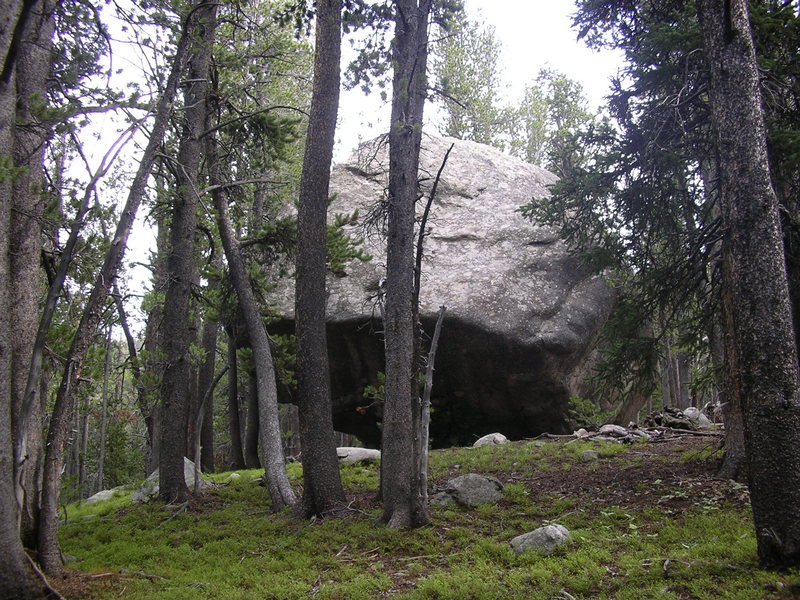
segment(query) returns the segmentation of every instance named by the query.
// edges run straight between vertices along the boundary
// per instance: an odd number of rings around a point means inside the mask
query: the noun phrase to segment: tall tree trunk
[[[163,302],[157,302],[151,309],[146,320],[143,345],[143,358],[141,362],[141,376],[137,388],[138,404],[144,416],[147,432],[147,445],[145,455],[145,477],[158,470],[161,442],[161,409],[158,385],[162,378],[164,367],[163,361],[159,359],[159,350],[162,346]],[[166,257],[168,253],[168,240],[166,220],[163,216],[157,216],[156,256],[154,260],[153,279],[153,290],[166,291],[168,278],[166,266]],[[129,342],[129,353],[132,346]]]
[[[216,23],[216,3],[204,3],[196,12],[196,26],[190,32],[191,44],[187,82],[184,91],[184,121],[178,153],[177,188],[173,203],[170,234],[170,246],[167,264],[169,279],[164,305],[163,336],[163,353],[166,363],[160,390],[162,414],[161,449],[159,460],[159,496],[166,502],[183,502],[191,495],[185,481],[184,463],[187,447],[187,436],[193,377],[191,346],[196,337],[191,311],[192,287],[195,280],[195,234],[197,223],[198,182],[203,148],[202,138],[206,121],[206,102],[212,50]]]
[[[239,404],[238,375],[238,366],[235,334],[228,333],[228,363],[229,367],[228,382],[228,410],[230,441],[231,445],[230,450],[229,465],[231,469],[237,470],[245,468],[245,462],[242,447],[242,441]]]
[[[219,324],[215,321],[207,320],[203,328],[202,341],[205,357],[199,377],[198,386],[199,396],[204,399],[211,388],[216,360],[216,350]],[[200,461],[203,472],[209,473],[214,471],[214,463],[213,394],[202,405],[203,416],[202,421],[202,429],[200,433],[201,447]]]
[[[249,469],[255,469],[259,468],[260,463],[258,451],[259,437],[259,401],[257,372],[254,366],[248,373],[246,425],[245,433],[244,450],[245,466]]]
[[[0,562],[0,600],[22,600],[46,597],[46,590],[31,570],[20,539],[19,508],[16,495],[14,442],[12,435],[12,332],[11,314],[10,265],[11,212],[12,198],[10,178],[4,176],[0,181],[0,516],[0,545],[3,549],[3,558]],[[0,15],[0,153],[7,154],[13,146],[13,128],[15,120],[15,92],[14,71],[18,42],[14,34],[23,29],[33,3],[20,0],[9,0]]]
[[[391,128],[389,139],[390,153],[387,259],[387,286],[385,315],[386,361],[385,400],[383,418],[382,491],[384,510],[380,520],[390,527],[415,527],[428,523],[427,509],[420,495],[417,475],[419,440],[415,439],[420,416],[415,345],[415,324],[413,304],[414,284],[414,239],[415,207],[418,191],[418,167],[424,103],[426,93],[427,29],[431,5],[430,0],[397,0],[393,57],[394,71]]]
[[[53,1],[40,0],[35,3],[21,41],[17,62],[16,83],[17,102],[13,152],[19,175],[14,178],[11,241],[11,305],[13,330],[12,341],[12,413],[16,427],[23,427],[27,450],[25,458],[18,466],[18,494],[22,493],[21,504],[21,535],[25,546],[35,547],[38,524],[41,462],[43,457],[42,402],[33,401],[24,419],[16,418],[24,413],[26,389],[36,336],[42,288],[41,258],[43,213],[45,204],[43,162],[44,146],[52,131],[50,124],[42,123],[31,106],[46,97],[51,61],[52,38],[54,30]],[[20,438],[22,432],[15,432],[15,437]]]
[[[326,328],[326,222],[330,173],[338,108],[340,79],[341,29],[341,0],[317,0],[317,22],[313,90],[300,188],[300,199],[298,207],[298,243],[296,265],[296,290],[295,319],[297,350],[298,408],[304,484],[300,513],[305,517],[328,514],[346,504],[334,441]]]
[[[100,423],[99,446],[97,472],[97,482],[95,487],[95,491],[100,491],[104,489],[105,448],[106,444],[107,421],[108,399],[108,384],[109,380],[112,344],[112,327],[109,322],[107,332],[104,361],[102,392],[102,399]]]
[[[206,395],[212,386],[217,356],[217,342],[219,331],[219,323],[215,320],[210,320],[207,315],[202,332],[202,345],[204,352],[204,360],[199,373],[198,384],[198,397],[204,399],[203,407],[202,428],[200,435],[200,460],[202,471],[207,473],[214,472],[214,439],[213,418],[214,408],[213,393],[206,400]],[[211,296],[219,287],[219,278],[210,278],[207,290]],[[215,258],[215,268],[222,269],[221,253],[217,252]]]
[[[216,140],[212,133],[206,138],[212,196],[217,215],[217,222],[231,277],[250,338],[256,370],[263,465],[265,469],[265,480],[273,505],[273,509],[278,511],[297,502],[287,476],[281,438],[274,367],[269,341],[238,242],[234,235],[223,191],[218,187],[221,182],[217,155]]]
[[[697,0],[698,12],[710,73],[709,96],[719,158],[719,194],[726,234],[723,247],[727,284],[724,288],[725,333],[731,337],[727,361],[734,383],[731,393],[738,395],[743,410],[750,494],[760,560],[765,566],[783,568],[800,566],[800,432],[800,377],[776,198],[770,175],[756,59],[752,41],[746,0]]]
[[[719,401],[724,424],[724,457],[716,476],[729,479],[743,479],[746,471],[746,457],[744,435],[744,424],[739,394],[734,392],[735,384],[733,374],[727,367],[727,355],[735,356],[733,349],[729,347],[732,342],[732,335],[726,335],[724,316],[721,312],[716,312],[713,317],[708,334],[711,359],[714,372],[714,382],[719,391]],[[706,196],[705,202],[712,206],[712,218],[721,218],[718,182],[719,176],[718,157],[711,157],[701,165],[701,174]],[[715,258],[710,267],[710,279],[706,285],[710,297],[714,288],[723,290],[732,278],[725,273],[726,263],[720,258]],[[722,255],[722,244],[717,240],[711,253],[718,257]],[[726,297],[726,292],[720,291],[721,297]]]
[[[188,38],[185,34],[188,24],[194,20],[190,17],[184,24],[184,30],[179,41],[165,90],[158,103],[150,137],[131,186],[112,241],[85,307],[67,356],[66,363],[54,406],[47,436],[38,545],[40,562],[48,574],[60,574],[61,558],[57,535],[59,496],[59,479],[68,433],[68,427],[74,410],[77,384],[86,353],[97,328],[101,312],[124,255],[128,238],[139,206],[145,194],[147,184],[157,151],[161,144],[171,111],[176,88],[187,50]]]

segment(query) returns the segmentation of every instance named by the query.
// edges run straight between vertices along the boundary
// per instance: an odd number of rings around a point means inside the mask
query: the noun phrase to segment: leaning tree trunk
[[[418,191],[417,177],[424,102],[426,92],[427,30],[431,5],[430,0],[397,0],[393,56],[394,72],[391,129],[389,138],[390,152],[385,329],[386,373],[382,449],[382,477],[381,490],[385,508],[380,519],[390,527],[415,527],[428,523],[427,508],[419,493],[417,472],[419,445],[415,438],[420,418],[415,349],[415,327],[413,303],[414,285],[414,240],[415,207]]]
[[[160,390],[162,415],[161,446],[159,461],[159,496],[166,502],[182,502],[188,499],[190,493],[185,481],[184,463],[187,447],[187,431],[193,382],[191,346],[196,338],[191,311],[192,287],[195,280],[195,233],[197,225],[198,183],[203,147],[202,137],[206,121],[206,101],[213,43],[216,23],[216,4],[206,3],[196,13],[196,23],[190,34],[191,44],[187,83],[184,92],[183,129],[178,151],[177,188],[173,203],[170,234],[170,247],[167,261],[168,283],[164,304],[163,335],[163,352],[166,362]]]
[[[127,242],[139,205],[146,192],[147,181],[166,129],[183,63],[187,52],[188,38],[184,33],[193,19],[189,18],[186,22],[176,50],[172,68],[165,90],[158,103],[150,138],[144,152],[124,206],[112,241],[85,307],[67,356],[65,368],[55,401],[47,436],[38,545],[40,562],[48,574],[60,574],[61,558],[57,535],[60,477],[69,425],[73,414],[79,377],[87,351],[95,332],[112,283],[122,262]]]
[[[296,498],[287,477],[281,437],[274,366],[268,337],[237,240],[235,239],[223,191],[220,187],[221,179],[217,157],[216,140],[210,133],[206,138],[212,196],[216,212],[217,222],[231,277],[248,331],[255,362],[262,450],[265,482],[273,504],[273,509],[277,511],[296,503]]]
[[[298,242],[296,266],[296,289],[295,320],[297,348],[298,411],[304,482],[301,512],[304,517],[329,514],[345,504],[334,440],[326,328],[326,221],[330,176],[339,94],[341,39],[341,0],[317,0],[316,44],[312,100],[306,141],[298,209]]]
[[[731,336],[726,359],[734,384],[730,394],[738,394],[743,412],[750,493],[760,561],[767,567],[786,568],[800,566],[800,431],[800,376],[776,198],[771,182],[757,68],[746,0],[698,0],[698,18],[701,26],[710,75],[708,91],[719,159],[719,195],[726,235],[723,246],[724,273],[729,279],[723,289],[726,335]]]

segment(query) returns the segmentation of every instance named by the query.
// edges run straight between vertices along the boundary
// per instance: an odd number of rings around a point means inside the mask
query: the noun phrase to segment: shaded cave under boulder
[[[544,432],[565,432],[569,397],[586,394],[597,337],[613,306],[615,295],[602,278],[587,272],[568,251],[553,228],[533,224],[516,211],[533,197],[548,196],[547,185],[557,180],[554,174],[484,145],[461,140],[424,136],[420,160],[420,180],[425,197],[417,204],[420,213],[449,147],[454,146],[442,171],[426,231],[420,300],[421,323],[430,337],[440,305],[447,306],[436,359],[432,401],[431,440],[434,447],[469,445],[485,434],[498,431],[515,440]],[[377,299],[385,273],[385,240],[379,232],[381,219],[373,218],[386,199],[388,148],[382,138],[363,144],[348,162],[333,167],[329,215],[358,213],[359,219],[347,228],[354,237],[362,237],[372,260],[351,262],[340,276],[329,276],[327,314],[335,429],[356,435],[366,445],[379,448],[381,404],[364,397],[365,386],[378,386],[378,373],[383,370],[383,344]],[[281,283],[272,297],[282,317],[270,327],[273,332],[293,331],[293,289],[290,282]]]

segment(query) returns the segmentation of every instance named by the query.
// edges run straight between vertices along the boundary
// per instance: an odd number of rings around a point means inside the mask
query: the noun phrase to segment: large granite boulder
[[[420,302],[421,322],[430,336],[439,306],[447,306],[437,357],[432,402],[431,442],[436,446],[469,445],[479,436],[500,430],[513,440],[543,432],[564,432],[568,397],[586,392],[582,385],[588,378],[594,342],[613,305],[614,295],[601,277],[590,275],[567,250],[552,228],[536,225],[522,217],[516,210],[535,196],[547,195],[547,185],[557,180],[553,174],[484,145],[465,141],[424,136],[420,159],[422,186],[426,198],[449,147],[454,145],[440,178],[426,232]],[[377,373],[383,370],[383,346],[377,299],[385,273],[385,240],[378,229],[382,221],[375,216],[386,198],[388,149],[380,139],[363,145],[348,163],[335,166],[332,173],[330,216],[358,211],[359,221],[350,227],[352,235],[363,237],[372,261],[348,264],[343,275],[329,277],[328,317],[335,428],[358,436],[367,445],[378,445],[381,402],[362,397],[365,386],[378,386]],[[273,299],[284,317],[274,325],[276,332],[293,329],[293,293],[290,285],[278,288]]]

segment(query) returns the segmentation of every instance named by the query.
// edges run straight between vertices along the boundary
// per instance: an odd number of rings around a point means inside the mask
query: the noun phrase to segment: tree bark
[[[187,447],[187,430],[190,411],[193,375],[191,345],[195,340],[195,329],[191,313],[192,286],[195,280],[195,233],[197,224],[198,183],[203,147],[202,137],[206,121],[206,101],[213,43],[216,23],[216,4],[205,3],[197,10],[195,26],[190,32],[191,43],[187,82],[184,91],[184,121],[178,153],[177,188],[173,203],[170,234],[170,248],[167,260],[168,284],[164,302],[163,339],[163,352],[166,362],[160,389],[162,416],[161,449],[159,460],[159,496],[166,502],[182,502],[188,499],[190,492],[185,482],[184,463]]]
[[[100,425],[98,458],[97,471],[97,482],[95,488],[96,492],[102,491],[104,486],[105,449],[106,443],[107,421],[108,399],[108,387],[111,357],[112,343],[112,325],[109,323],[107,331],[104,360]]]
[[[312,99],[306,140],[298,210],[298,243],[296,265],[295,323],[297,346],[298,409],[304,485],[300,512],[304,517],[319,516],[331,513],[345,504],[334,440],[326,327],[326,223],[330,175],[339,98],[341,41],[341,0],[317,0],[316,43]]]
[[[217,356],[217,342],[219,331],[219,323],[206,317],[202,333],[202,345],[205,357],[199,373],[198,386],[198,396],[203,399],[203,416],[201,420],[202,428],[200,435],[200,462],[203,472],[209,473],[214,471],[214,445],[213,410],[214,404],[213,393],[206,400],[206,395],[212,387]],[[208,293],[213,294],[219,287],[218,278],[212,278],[208,284]],[[222,269],[221,255],[217,253],[215,259],[215,268]]]
[[[12,429],[23,427],[25,432],[15,431],[15,438],[26,441],[26,459],[18,464],[18,494],[22,493],[21,502],[21,535],[25,546],[35,547],[39,510],[38,506],[41,486],[41,463],[43,456],[43,402],[32,401],[26,412],[25,394],[36,338],[40,301],[43,282],[40,262],[42,243],[42,217],[45,204],[43,162],[44,146],[52,131],[51,125],[40,120],[30,105],[47,96],[48,78],[50,74],[52,39],[54,30],[53,1],[39,0],[34,5],[20,43],[16,69],[16,123],[13,148],[14,164],[19,174],[13,181],[13,205],[11,217],[11,279],[14,283],[11,289],[12,334]]]
[[[228,408],[230,441],[231,445],[230,450],[230,468],[236,470],[245,469],[245,462],[242,450],[242,441],[239,406],[238,375],[238,366],[235,335],[228,333],[228,362],[229,366],[228,385]]]
[[[281,437],[274,366],[268,337],[237,241],[234,235],[223,190],[217,187],[211,191],[216,212],[217,222],[231,277],[250,337],[256,371],[263,465],[265,469],[265,482],[269,492],[274,510],[278,511],[295,504],[296,499],[286,473]],[[212,133],[206,136],[210,178],[211,186],[221,184],[215,139]]]
[[[254,366],[248,373],[246,425],[245,431],[244,452],[245,466],[249,469],[259,469],[260,463],[258,450],[259,440],[259,403],[257,371]]]
[[[0,562],[0,600],[23,600],[47,597],[47,591],[31,570],[20,539],[19,508],[16,495],[14,442],[12,435],[12,339],[10,278],[11,270],[10,260],[11,216],[12,196],[10,178],[3,176],[0,180],[0,516],[0,545],[3,549],[3,558]],[[15,118],[15,32],[23,27],[31,7],[19,0],[10,0],[0,15],[0,153],[5,154],[6,160],[10,159],[10,150],[13,146],[13,129]]]
[[[379,520],[391,527],[414,527],[426,524],[429,518],[426,507],[420,495],[417,475],[419,440],[415,439],[420,417],[415,349],[415,324],[413,303],[414,285],[414,235],[415,207],[418,191],[418,167],[424,103],[426,94],[427,30],[431,6],[430,0],[396,0],[392,115],[389,141],[390,153],[387,259],[387,286],[385,316],[386,374],[383,425],[382,481],[381,490],[385,509]]]
[[[61,559],[57,536],[59,493],[59,479],[69,427],[75,404],[77,383],[87,350],[96,331],[102,309],[125,252],[128,237],[134,222],[136,213],[143,197],[157,151],[161,144],[172,107],[172,103],[187,49],[188,38],[185,34],[188,24],[194,20],[189,18],[185,23],[165,90],[158,104],[151,134],[131,186],[112,241],[85,307],[70,348],[51,417],[47,438],[43,478],[40,528],[38,542],[40,563],[47,574],[60,574]]]
[[[766,567],[785,568],[800,566],[800,431],[800,378],[776,197],[771,181],[757,67],[746,0],[698,0],[698,14],[710,73],[709,96],[719,158],[719,195],[726,234],[723,245],[724,274],[730,279],[724,289],[725,334],[730,336],[728,367],[734,382],[731,392],[740,398],[744,418],[749,487],[760,561]]]

